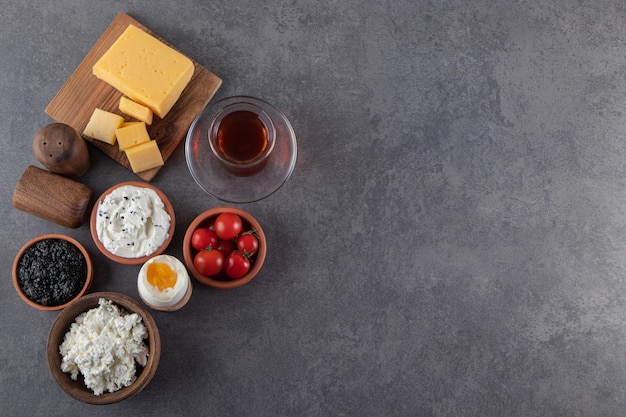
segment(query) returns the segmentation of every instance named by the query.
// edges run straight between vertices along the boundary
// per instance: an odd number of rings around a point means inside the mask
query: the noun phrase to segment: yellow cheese
[[[135,26],[130,25],[96,63],[92,70],[94,75],[108,83],[131,99],[148,107],[158,116],[163,118],[176,102],[192,77],[194,70],[194,63],[182,54]]]
[[[83,134],[92,138],[102,141],[111,145],[115,144],[116,138],[115,132],[124,122],[124,118],[116,114],[96,108],[93,113],[83,132]]]
[[[153,139],[149,141],[127,149],[125,152],[134,173],[142,172],[146,170],[164,165],[164,162],[157,144]]]
[[[131,126],[131,125],[144,123],[145,122],[133,121],[126,121],[119,127],[124,127]]]
[[[149,125],[152,123],[153,117],[153,113],[151,109],[133,101],[125,97],[121,97],[119,105],[119,110],[123,113],[134,118],[143,122]]]
[[[151,140],[146,128],[146,124],[143,122],[139,122],[118,128],[115,132],[118,144],[120,150],[125,150],[134,146],[147,142]]]

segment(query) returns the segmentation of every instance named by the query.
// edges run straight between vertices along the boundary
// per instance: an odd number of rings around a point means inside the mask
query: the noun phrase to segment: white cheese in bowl
[[[66,334],[59,350],[62,357],[61,370],[69,374],[73,380],[77,380],[79,372],[83,375],[85,384],[96,395],[100,395],[106,392],[114,392],[124,387],[130,386],[136,379],[137,365],[146,366],[149,351],[144,341],[149,335],[141,317],[135,313],[130,314],[121,309],[111,301],[100,298],[99,306],[79,315]]]
[[[107,195],[99,202],[96,220],[96,229],[98,238],[105,248],[112,254],[126,258],[137,258],[149,255],[155,252],[167,239],[171,219],[166,210],[163,202],[155,191],[149,188],[130,185],[125,185],[117,188]]]

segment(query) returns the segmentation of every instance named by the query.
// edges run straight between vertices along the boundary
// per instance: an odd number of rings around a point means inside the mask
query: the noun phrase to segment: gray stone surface
[[[0,335],[0,416],[80,415],[351,416],[618,416],[626,410],[626,168],[626,3],[620,0],[577,1],[431,0],[373,1],[143,1],[0,1],[0,211],[4,217],[0,242]],[[43,109],[120,10],[130,14],[225,80],[215,99],[243,93],[264,98],[286,112],[298,136],[299,156],[294,176],[277,194],[259,202],[239,206],[256,215],[268,234],[269,256],[259,278],[242,288],[224,293],[196,284],[189,305],[175,313],[153,312],[161,332],[163,350],[159,368],[151,384],[139,396],[119,404],[95,408],[70,399],[54,382],[45,359],[46,334],[57,314],[34,311],[18,298],[9,278],[12,260],[22,243],[48,231],[67,233],[83,242],[93,255],[97,271],[92,291],[119,291],[138,298],[134,281],[139,268],[114,264],[98,253],[87,228],[65,229],[11,208],[11,194],[24,168],[36,163],[30,146],[35,132],[50,121]],[[222,203],[202,192],[190,176],[181,145],[153,183],[174,200],[178,226],[168,253],[181,257],[184,229],[199,212]],[[136,178],[92,147],[93,168],[81,180],[98,194],[115,183]]]

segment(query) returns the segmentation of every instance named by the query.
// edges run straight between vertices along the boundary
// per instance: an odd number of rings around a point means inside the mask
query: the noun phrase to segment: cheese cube
[[[194,70],[194,64],[190,59],[134,25],[130,25],[96,63],[92,69],[94,75],[112,86],[133,100],[148,107],[158,116],[163,118],[176,102],[192,77]]]
[[[157,144],[155,140],[149,140],[151,141],[126,149],[125,152],[134,173],[142,172],[146,170],[164,165],[164,162]]]
[[[131,126],[135,124],[140,124],[145,122],[133,121],[126,121],[119,127],[126,127]]]
[[[124,118],[116,114],[97,108],[96,108],[93,113],[83,132],[84,135],[101,141],[111,145],[115,144],[116,138],[115,132],[124,122]]]
[[[134,118],[143,122],[149,125],[152,123],[153,117],[153,113],[151,109],[133,101],[125,97],[121,97],[119,105],[119,110],[123,113]]]
[[[139,122],[118,128],[115,132],[118,144],[120,150],[125,150],[131,147],[147,142],[151,140],[146,128],[146,124],[143,122]]]

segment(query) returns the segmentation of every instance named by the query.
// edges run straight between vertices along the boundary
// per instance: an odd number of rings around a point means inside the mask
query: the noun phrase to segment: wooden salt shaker
[[[85,222],[87,209],[91,200],[92,192],[90,188],[79,182],[63,176],[30,165],[22,175],[16,186],[12,201],[15,208],[68,228],[77,228]]]

